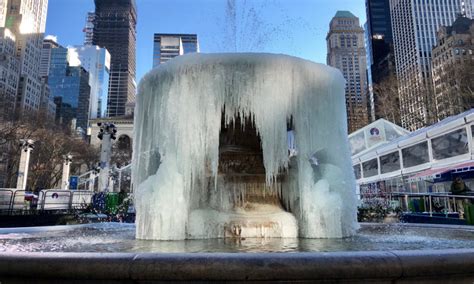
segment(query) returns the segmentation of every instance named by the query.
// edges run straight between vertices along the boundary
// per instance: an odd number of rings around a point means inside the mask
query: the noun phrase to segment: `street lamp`
[[[95,167],[90,171],[90,173],[88,187],[91,192],[93,192],[95,189],[95,179],[99,174],[101,170],[100,166],[99,165]]]
[[[72,157],[74,157],[70,154],[66,154],[68,155],[63,155],[63,168],[61,184],[61,189],[69,190],[69,181],[70,169],[70,165],[72,161]]]
[[[110,162],[112,149],[112,145],[111,140],[116,140],[117,127],[112,123],[97,123],[100,129],[99,131],[98,138],[102,141],[101,146],[100,160],[99,187],[99,191],[104,192],[109,191],[110,187],[109,183],[110,167]]]
[[[33,150],[35,141],[31,139],[20,139],[20,144],[19,144],[21,151],[21,153],[18,173],[17,186],[16,188],[19,190],[25,190],[26,188],[28,172],[29,163],[31,151]]]

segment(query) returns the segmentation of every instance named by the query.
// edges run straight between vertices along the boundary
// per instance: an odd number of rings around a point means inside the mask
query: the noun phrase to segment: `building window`
[[[353,166],[354,171],[356,180],[360,179],[361,177],[361,171],[360,164],[356,164],[358,165]]]
[[[381,172],[382,174],[387,173],[394,172],[392,171],[400,170],[400,159],[399,152],[397,151],[380,157]]]
[[[428,146],[427,142],[423,142],[407,148],[402,149],[403,165],[404,168],[411,167],[423,164],[429,162]]]
[[[468,146],[467,133],[465,128],[463,128],[449,133],[439,137],[432,139],[433,159],[440,160],[453,157],[460,155],[467,154],[469,151]]]
[[[373,159],[363,163],[363,173],[364,177],[369,177],[374,176],[378,174],[378,165],[377,158]]]

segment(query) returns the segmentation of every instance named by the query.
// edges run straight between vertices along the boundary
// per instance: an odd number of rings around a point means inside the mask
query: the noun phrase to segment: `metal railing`
[[[449,193],[413,193],[395,192],[390,194],[390,200],[401,199],[400,205],[403,203],[402,210],[406,212],[410,212],[410,208],[409,204],[411,199],[416,199],[421,200],[424,202],[423,206],[425,209],[424,213],[429,213],[430,217],[432,217],[434,212],[434,204],[438,204],[443,205],[443,210],[446,215],[453,213],[458,212],[458,204],[457,200],[468,200],[472,203],[474,203],[474,195],[453,195]]]
[[[84,209],[92,204],[92,198],[94,194],[92,191],[82,190],[57,190],[53,189],[41,190],[36,203],[36,199],[31,196],[31,200],[26,200],[27,192],[23,190],[9,189],[2,188],[0,191],[0,212],[4,214],[12,214],[13,211],[40,211],[65,210],[63,211]]]
[[[119,192],[123,190],[128,192],[132,192],[131,177],[131,163],[120,168],[112,167],[109,174],[110,180],[110,192]],[[77,189],[82,190],[97,191],[99,183],[98,181],[99,177],[99,172],[92,170],[78,176],[78,180],[79,178]]]
[[[2,212],[6,212],[10,213],[13,210],[24,210],[24,209],[28,210],[29,208],[29,204],[25,201],[26,191],[22,190],[13,189],[7,188],[1,188],[0,191],[0,211]]]

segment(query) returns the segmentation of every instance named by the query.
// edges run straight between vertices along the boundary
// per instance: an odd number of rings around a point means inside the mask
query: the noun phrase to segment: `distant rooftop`
[[[337,11],[336,16],[335,14],[335,18],[357,18],[356,16],[349,11]]]
[[[454,32],[458,34],[468,34],[469,32],[470,26],[474,24],[474,20],[468,18],[463,16],[459,17],[458,17],[452,25],[453,26],[447,27],[447,30],[448,34],[452,34]]]

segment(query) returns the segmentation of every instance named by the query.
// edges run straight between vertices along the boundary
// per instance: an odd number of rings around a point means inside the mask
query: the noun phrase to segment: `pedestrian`
[[[451,185],[451,187],[450,192],[454,195],[466,195],[470,190],[462,179],[462,178],[458,176],[454,180]],[[464,198],[457,198],[455,204],[456,202],[456,206],[458,213],[459,211],[459,216],[462,220],[464,217],[464,207],[468,200]]]

